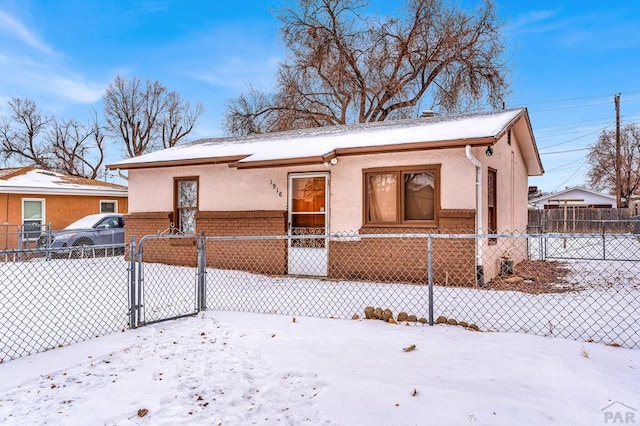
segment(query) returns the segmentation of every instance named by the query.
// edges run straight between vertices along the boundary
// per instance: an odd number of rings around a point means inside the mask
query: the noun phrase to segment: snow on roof
[[[574,186],[561,191],[556,192],[535,198],[529,200],[529,203],[536,203],[547,200],[552,199],[562,199],[563,195],[572,193],[581,192],[613,201],[616,202],[616,196],[602,193],[592,190],[580,187]]]
[[[127,187],[111,183],[85,178],[29,167],[15,168],[0,169],[0,192],[7,193],[71,194],[78,195],[96,195],[127,196]]]
[[[157,163],[214,158],[238,157],[238,163],[243,164],[256,162],[328,156],[340,149],[351,149],[449,141],[462,141],[483,138],[497,138],[525,109],[519,108],[487,113],[468,114],[456,116],[437,116],[425,118],[315,128],[240,137],[208,138],[124,160],[108,166],[113,169],[124,168],[132,164]]]

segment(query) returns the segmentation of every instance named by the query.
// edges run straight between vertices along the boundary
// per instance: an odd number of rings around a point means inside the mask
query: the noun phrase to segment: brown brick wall
[[[395,282],[427,283],[427,241],[422,238],[377,238],[373,239],[363,238],[358,241],[331,241],[329,253],[329,274],[331,278]],[[434,284],[471,286],[475,285],[475,243],[473,239],[434,239],[433,248]],[[363,234],[419,233],[430,232],[442,234],[447,233],[472,233],[475,225],[475,210],[441,210],[440,215],[440,228],[427,230],[423,228],[375,228],[369,227],[359,230]]]
[[[224,269],[238,269],[258,273],[273,275],[284,275],[287,271],[287,245],[286,240],[234,240],[232,241],[208,241],[206,246],[207,258],[207,266]],[[204,231],[206,236],[278,236],[286,234],[287,211],[242,211],[220,212],[204,211],[196,214],[196,222],[198,231]]]
[[[459,209],[450,209],[444,210],[444,209],[440,211],[439,218],[439,233],[475,233],[475,210]]]
[[[145,235],[162,233],[163,232],[170,228],[170,218],[171,212],[145,212],[143,213],[130,213],[125,216],[125,244],[130,241],[131,236],[136,236],[136,240],[138,241]]]
[[[145,261],[185,266],[194,266],[196,263],[197,247],[195,238],[190,238],[177,240],[169,239],[159,239],[151,238],[143,242],[143,252]],[[125,218],[125,245],[130,242],[131,236],[135,236],[137,245],[141,244],[141,239],[146,235],[156,235],[162,233],[166,234],[171,224],[171,219],[172,212],[144,212],[142,213],[130,213]],[[125,253],[128,260],[128,247]]]
[[[329,277],[336,279],[366,280],[389,282],[427,283],[427,243],[424,238],[354,239],[329,241]],[[287,240],[231,240],[227,241],[207,241],[207,266],[224,269],[235,269],[272,275],[283,275],[287,273]],[[204,231],[205,236],[237,236],[264,235],[269,236],[286,234],[286,211],[248,211],[218,212],[206,211],[196,214],[197,232]],[[475,241],[471,239],[434,239],[434,283],[441,285],[475,285]],[[150,241],[145,245],[158,244],[154,250],[145,250],[145,260],[174,264],[195,264],[196,254],[195,240],[181,241]],[[127,216],[127,235],[136,235],[138,240],[143,235],[150,233],[154,234],[169,227],[170,212],[131,214]],[[474,231],[475,215],[474,210],[446,210],[441,212],[440,223],[448,228],[432,229],[433,233],[470,233]],[[425,229],[389,228],[363,228],[360,233],[424,233]]]
[[[229,241],[208,241],[206,246],[207,258],[207,266],[224,269],[236,269],[265,274],[284,275],[287,269],[287,249],[286,240],[252,240],[248,241],[233,240]],[[202,211],[196,214],[196,233],[204,232],[205,236],[286,235],[286,211],[238,211],[224,212]],[[196,265],[196,239],[184,239],[154,240],[144,242],[144,261],[181,265]],[[126,218],[126,242],[130,241],[130,236],[135,235],[138,242],[144,235],[162,232],[170,227],[172,213],[168,212],[130,213]]]
[[[250,235],[286,235],[286,225],[287,211],[201,211],[196,214],[196,221],[198,232],[204,231],[206,236],[227,236]]]

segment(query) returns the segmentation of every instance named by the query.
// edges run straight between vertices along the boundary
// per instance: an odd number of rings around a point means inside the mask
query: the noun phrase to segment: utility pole
[[[615,163],[616,177],[615,181],[616,195],[616,199],[617,207],[620,208],[621,206],[621,153],[620,130],[620,93],[615,95],[614,99],[616,115],[616,154]]]

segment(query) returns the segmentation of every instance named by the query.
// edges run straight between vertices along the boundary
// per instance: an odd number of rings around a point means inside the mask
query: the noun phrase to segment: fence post
[[[606,224],[607,223],[603,222],[602,233],[602,241],[603,257],[602,255],[603,260],[606,260]]]
[[[201,231],[200,235],[197,240],[197,289],[198,311],[206,310],[206,263],[205,240],[204,231]]]
[[[136,316],[137,308],[136,285],[136,256],[135,251],[136,249],[135,236],[131,236],[131,241],[129,245],[130,262],[129,267],[129,281],[130,303],[129,320],[130,328],[133,329],[137,328],[137,323]]]
[[[138,324],[144,324],[146,319],[146,315],[144,311],[144,292],[143,288],[144,284],[144,250],[143,245],[146,240],[142,237],[137,249],[136,256],[136,260],[137,272],[136,279],[137,293],[136,291],[137,299],[136,312]]]
[[[428,283],[428,299],[429,304],[428,307],[429,325],[432,326],[434,325],[434,315],[433,286],[433,243],[432,236],[428,234],[427,239],[427,261]]]

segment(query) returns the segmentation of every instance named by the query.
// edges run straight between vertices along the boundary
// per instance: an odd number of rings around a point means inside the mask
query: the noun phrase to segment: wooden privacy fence
[[[567,206],[567,208],[545,209],[532,209],[528,211],[528,233],[582,233],[615,234],[640,233],[640,217],[632,217],[630,208],[582,208]]]

